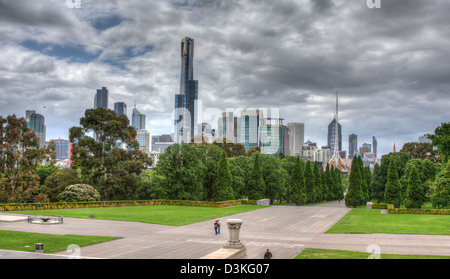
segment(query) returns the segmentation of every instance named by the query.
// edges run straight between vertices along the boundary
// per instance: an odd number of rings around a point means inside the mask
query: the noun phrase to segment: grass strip
[[[63,251],[65,251],[69,245],[74,244],[81,247],[94,244],[120,239],[120,237],[91,236],[77,235],[60,235],[24,232],[18,231],[12,231],[0,230],[0,250],[8,250],[30,252],[34,252],[36,243],[44,243],[44,253],[53,253]]]

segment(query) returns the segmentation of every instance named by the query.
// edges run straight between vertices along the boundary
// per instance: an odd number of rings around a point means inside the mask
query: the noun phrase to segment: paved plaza
[[[54,225],[46,225],[30,224],[26,222],[0,222],[0,230],[11,230],[55,234],[69,234],[111,236],[122,237],[118,240],[82,247],[79,255],[84,258],[119,259],[198,259],[221,248],[227,241],[229,236],[226,224],[227,219],[242,219],[243,223],[240,233],[240,240],[247,248],[248,259],[261,259],[266,249],[271,249],[274,259],[292,259],[305,248],[318,248],[347,250],[367,252],[369,246],[377,247],[380,253],[399,254],[450,255],[450,236],[434,235],[372,234],[324,234],[324,232],[351,210],[342,203],[332,202],[313,206],[273,206],[230,216],[226,216],[221,219],[223,225],[219,235],[215,235],[213,227],[213,220],[206,221],[178,227],[134,222],[70,218],[64,218],[64,224]],[[62,258],[72,255],[64,251],[54,254],[45,254],[18,252],[0,250],[0,258]],[[12,214],[0,213],[5,217]]]

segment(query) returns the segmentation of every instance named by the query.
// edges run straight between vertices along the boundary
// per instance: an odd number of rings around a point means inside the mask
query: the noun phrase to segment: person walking
[[[270,249],[267,249],[265,254],[264,255],[264,259],[271,259],[272,257],[272,253],[268,250]]]
[[[217,219],[214,223],[215,234],[218,235],[216,234],[220,234],[220,224],[221,226],[220,221],[220,219]]]

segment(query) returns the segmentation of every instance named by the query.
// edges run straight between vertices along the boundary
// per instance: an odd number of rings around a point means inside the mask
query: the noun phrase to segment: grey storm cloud
[[[179,89],[180,59],[179,51],[181,38],[187,36],[195,38],[194,78],[199,80],[199,95],[204,109],[212,107],[224,112],[226,108],[277,107],[285,121],[305,122],[306,137],[322,146],[326,144],[327,126],[334,117],[335,91],[340,93],[340,114],[345,148],[348,134],[357,133],[362,142],[377,136],[381,152],[389,152],[395,140],[400,147],[402,142],[414,141],[449,119],[450,66],[447,62],[450,52],[450,22],[448,18],[449,2],[444,0],[381,0],[381,9],[368,9],[365,0],[241,0],[220,1],[206,0],[103,1],[81,0],[81,9],[70,9],[62,1],[22,1],[0,0],[0,35],[4,38],[0,44],[0,75],[1,89],[0,115],[15,113],[22,114],[34,104],[24,104],[17,100],[33,99],[35,105],[47,108],[47,131],[64,131],[77,124],[85,109],[92,107],[95,90],[105,85],[110,91],[110,102],[126,101],[130,112],[135,102],[139,110],[147,115],[148,129],[153,133],[168,133],[172,131],[170,115],[174,106],[174,95]],[[94,57],[88,61],[54,57],[43,50],[26,48],[21,44],[27,40],[57,46],[76,46]],[[68,137],[54,133],[47,137]]]

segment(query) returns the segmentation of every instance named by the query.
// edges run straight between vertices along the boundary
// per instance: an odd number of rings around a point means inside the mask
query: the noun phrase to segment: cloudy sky
[[[0,115],[25,116],[25,110],[33,109],[46,117],[47,139],[68,137],[68,128],[77,126],[86,109],[93,107],[95,91],[104,86],[110,91],[109,107],[120,101],[127,102],[129,118],[135,101],[138,109],[147,116],[147,128],[153,135],[173,132],[171,116],[174,106],[174,96],[179,90],[180,60],[180,41],[187,36],[195,39],[194,78],[199,80],[199,95],[205,115],[204,121],[216,125],[216,119],[206,112],[224,111],[228,108],[258,108],[277,109],[286,122],[305,122],[305,139],[326,146],[327,127],[334,117],[336,90],[340,96],[340,122],[343,127],[343,149],[348,150],[348,134],[358,134],[358,145],[371,141],[372,136],[377,137],[380,155],[391,152],[395,141],[398,150],[406,142],[417,141],[420,135],[434,132],[435,128],[450,119],[450,2],[446,0],[381,0],[381,8],[369,9],[365,0],[150,0],[79,0],[79,8],[65,0],[0,0]]]

